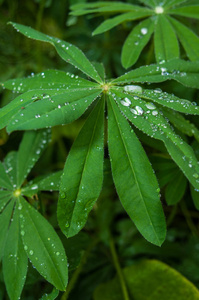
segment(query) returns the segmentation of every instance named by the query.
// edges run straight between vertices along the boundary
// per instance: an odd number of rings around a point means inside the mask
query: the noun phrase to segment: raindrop
[[[30,250],[29,253],[31,255],[35,254],[34,253],[33,250]]]
[[[147,103],[146,106],[148,109],[153,110],[157,107],[152,103]]]
[[[121,100],[121,104],[124,106],[130,106],[131,102],[126,96],[124,99],[125,100]]]
[[[142,28],[141,31],[142,34],[145,35],[147,34],[148,30],[147,28]]]
[[[158,111],[154,110],[153,112],[152,110],[152,115],[154,116],[158,115]]]
[[[61,198],[65,198],[66,196],[65,192],[61,192],[60,195]]]
[[[142,93],[142,87],[135,85],[126,85],[125,87],[124,85],[124,90],[128,92]]]
[[[195,174],[194,172],[193,177],[197,179],[198,177],[199,179],[199,176],[196,172]]]
[[[60,252],[56,252],[56,255],[59,256],[60,254]]]

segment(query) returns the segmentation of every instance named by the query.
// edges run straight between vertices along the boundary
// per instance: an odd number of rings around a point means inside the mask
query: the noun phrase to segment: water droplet
[[[22,229],[21,234],[23,237],[25,234],[25,233]]]
[[[152,103],[146,103],[146,107],[151,110],[153,110],[157,107]]]
[[[33,250],[30,250],[29,253],[31,255],[35,254],[34,253]]]
[[[56,255],[59,256],[60,254],[60,252],[56,252]]]
[[[152,115],[156,116],[157,114],[158,116],[158,111],[154,110],[153,112],[152,110]]]
[[[125,87],[124,85],[124,90],[128,92],[142,93],[142,87],[135,85],[126,85]]]
[[[65,227],[68,228],[70,225],[68,221],[65,223]]]
[[[193,177],[197,179],[198,177],[199,179],[199,176],[196,172],[195,174],[194,172]]]
[[[130,106],[131,102],[129,99],[130,98],[125,97],[122,101],[121,99],[121,104],[124,106]]]
[[[164,12],[164,8],[161,6],[156,6],[155,9],[155,13],[158,14],[162,14]]]
[[[61,198],[65,198],[66,196],[65,192],[61,192],[60,195]]]
[[[141,31],[142,34],[145,35],[147,34],[148,30],[147,28],[142,28]]]

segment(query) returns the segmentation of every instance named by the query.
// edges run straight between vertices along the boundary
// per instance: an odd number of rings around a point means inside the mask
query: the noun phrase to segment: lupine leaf
[[[151,90],[144,89],[141,96],[142,96],[143,99],[151,100],[157,103],[167,107],[174,110],[184,113],[188,114],[199,115],[199,107],[195,102],[191,102],[185,99],[182,99],[177,97],[172,94],[167,93],[160,90],[159,89]]]
[[[9,23],[19,32],[23,34],[29,38],[45,42],[52,44],[55,48],[60,57],[64,60],[73,65],[79,69],[84,73],[90,77],[98,82],[102,83],[102,80],[97,72],[93,66],[86,57],[80,49],[71,44],[53,37],[47,35],[33,29],[33,28],[12,22]]]
[[[179,170],[175,177],[175,181],[170,181],[166,187],[165,192],[165,199],[168,205],[174,205],[178,203],[182,198],[185,192],[187,185],[187,181],[183,173]]]
[[[4,160],[4,164],[7,175],[8,173],[9,178],[12,183],[12,190],[16,188],[17,186],[17,153],[16,151],[12,151],[8,153]]]
[[[173,8],[169,10],[169,14],[179,15],[190,18],[194,18],[199,19],[199,5],[194,5],[192,6],[185,6],[177,8]]]
[[[191,183],[195,188],[199,188],[199,165],[194,153],[193,149],[186,143],[173,131],[168,122],[164,117],[160,109],[156,109],[152,108],[148,109],[147,104],[144,100],[137,96],[133,96],[122,93],[116,90],[113,90],[114,96],[122,113],[138,128],[150,136],[163,141],[168,151],[172,158],[177,164]],[[124,100],[128,97],[128,101]]]
[[[86,88],[94,88],[100,86],[97,83],[86,80],[74,75],[75,74],[67,73],[62,71],[54,70],[47,70],[43,72],[36,75],[32,75],[26,78],[11,79],[1,84],[4,88],[11,90],[15,92],[22,93],[27,92],[31,90],[41,89],[58,91],[62,90],[64,91],[68,89],[73,90],[77,90]]]
[[[164,7],[168,8],[173,6],[177,6],[183,3],[189,1],[187,0],[166,0],[166,4],[165,2]]]
[[[58,221],[61,229],[66,236],[70,237],[78,233],[85,224],[87,220],[88,215],[99,195],[102,187],[103,177],[103,160],[104,154],[103,149],[104,137],[103,139],[104,109],[104,100],[100,100],[89,116],[72,147],[66,162],[60,186],[60,193],[58,205]]]
[[[135,11],[140,11],[141,9],[146,10],[146,8],[141,8],[140,6],[134,5],[117,1],[109,2],[105,2],[101,1],[103,2],[84,3],[72,5],[70,8],[72,9],[71,15],[76,15],[74,16],[82,15],[90,13],[110,12],[111,13],[122,12]]]
[[[50,137],[50,130],[41,130],[39,131],[29,131],[25,133],[21,142],[19,148],[17,156],[17,188],[21,186],[23,183],[26,177],[39,158],[44,148],[48,144]]]
[[[4,190],[0,190],[0,212],[1,212],[12,197],[12,193],[10,191]]]
[[[141,234],[150,242],[160,246],[164,240],[166,231],[165,221],[159,197],[159,189],[157,181],[147,157],[140,143],[126,120],[121,114],[117,106],[114,101],[110,99],[108,110],[108,132],[109,150],[111,162],[113,178],[116,188],[118,194],[122,204]]]
[[[75,91],[66,90],[61,94],[53,96],[49,95],[48,99],[43,100],[39,101],[33,102],[26,106],[23,112],[19,111],[13,117],[12,122],[10,122],[7,128],[8,132],[15,130],[26,130],[44,128],[62,124],[66,124],[70,123],[80,117],[84,113],[87,108],[97,96],[101,93],[101,89],[97,90],[96,89],[92,90],[89,90]],[[47,96],[44,89],[42,93],[45,93],[45,97]],[[21,97],[23,100],[23,95]]]
[[[20,211],[19,211],[18,206],[15,210],[13,219],[10,226],[6,240],[4,251],[3,260],[3,273],[7,291],[9,296],[11,300],[17,300],[19,299],[25,282],[28,264],[28,261],[26,253],[24,250],[23,244],[21,238],[19,222],[19,215]]]
[[[139,2],[144,3],[144,4],[153,8],[156,6],[156,2],[155,4],[154,0],[139,0]]]
[[[21,216],[20,218],[21,234],[25,250],[30,260],[34,266],[43,277],[52,284],[59,290],[65,290],[68,278],[67,271],[67,261],[64,249],[62,244],[59,238],[53,228],[45,218],[43,217],[29,204],[26,201],[23,197],[20,197],[20,202]]]
[[[152,34],[154,29],[154,25],[151,19],[150,18],[141,22],[136,26],[135,26],[126,39],[122,49],[122,65],[126,68],[127,68],[133,65],[137,60],[141,52],[145,46],[148,42]]]
[[[169,19],[171,22],[175,30],[178,37],[186,52],[188,57],[191,61],[195,61],[199,60],[199,37],[192,31],[187,27],[173,18],[169,17]]]
[[[59,189],[60,181],[63,171],[60,171],[56,172],[46,176],[38,177],[34,180],[30,182],[24,187],[22,189],[22,194],[30,197],[39,192],[40,191],[58,191]]]
[[[0,180],[0,188],[4,188],[10,190],[8,189],[12,189],[12,187],[13,187],[8,175],[7,174],[5,169],[2,163],[0,161],[0,175],[1,173]]]
[[[103,22],[94,30],[93,35],[99,34],[105,32],[122,23],[123,22],[128,21],[135,20],[148,16],[149,16],[153,13],[149,10],[146,10],[146,12],[142,11],[131,12],[125,13],[123,14],[107,20]]]
[[[156,61],[158,62],[170,60],[175,58],[179,58],[179,47],[177,38],[174,30],[167,18],[163,15],[157,17],[157,20],[155,24],[155,32],[154,36],[155,48]]]
[[[7,231],[10,223],[10,220],[12,213],[14,205],[14,200],[11,200],[0,214],[0,262],[3,254],[3,252],[5,243]]]
[[[183,115],[175,111],[169,110],[165,110],[164,108],[164,114],[174,126],[178,129],[183,133],[189,136],[194,136],[197,141],[199,142],[199,131],[197,127],[192,123],[189,120],[185,119]]]
[[[199,62],[192,62],[184,61],[179,59],[175,59],[161,64],[156,64],[147,66],[143,66],[139,68],[133,70],[113,80],[112,79],[112,83],[117,83],[121,84],[133,82],[151,82],[149,83],[161,82],[172,79],[177,81],[186,86],[194,88],[198,88],[199,76]]]

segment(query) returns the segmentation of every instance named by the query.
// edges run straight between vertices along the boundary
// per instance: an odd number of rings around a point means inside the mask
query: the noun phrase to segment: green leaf
[[[21,211],[20,221],[21,229],[21,234],[25,250],[29,258],[33,265],[44,278],[52,284],[58,289],[63,291],[66,287],[68,279],[67,268],[67,261],[64,249],[62,244],[58,236],[52,227],[47,220],[43,217],[30,205],[26,201],[23,197],[20,197],[20,205],[19,207]]]
[[[34,165],[41,155],[41,153],[47,145],[50,139],[51,135],[50,136],[51,131],[49,130],[41,130],[39,131],[29,131],[25,133],[21,142],[19,148],[17,156],[17,188],[19,188],[23,183],[25,179]]]
[[[75,90],[77,91],[81,89],[87,89],[97,87],[99,87],[99,84],[81,78],[76,75],[56,70],[47,70],[43,72],[36,75],[32,75],[26,78],[11,79],[1,84],[4,88],[11,90],[18,93],[22,93],[37,89],[40,90],[40,89],[51,90],[55,90],[55,92],[61,91],[65,91],[66,89]],[[46,96],[48,95],[43,95]]]
[[[159,246],[162,244],[165,238],[166,230],[165,220],[158,193],[159,189],[157,181],[147,157],[139,141],[127,122],[120,112],[114,101],[110,98],[108,114],[108,142],[113,177],[117,192],[122,204],[136,226],[143,236],[149,241]]]
[[[169,94],[165,92],[162,92],[160,89],[150,90],[143,89],[142,92],[141,97],[145,100],[150,100],[169,108],[180,112],[188,114],[199,115],[199,107],[196,102],[191,102],[185,99],[182,99],[177,97],[172,94]]]
[[[189,0],[166,0],[166,4],[165,2],[164,7],[168,9],[169,8],[173,6],[176,6],[188,1]]]
[[[73,65],[87,75],[96,81],[102,84],[102,80],[97,72],[93,66],[86,57],[80,49],[71,44],[61,40],[44,34],[29,27],[19,24],[13,22],[9,22],[16,30],[29,38],[30,38],[41,41],[50,43],[54,46],[57,52],[62,59]]]
[[[173,8],[169,10],[169,14],[179,15],[182,16],[190,18],[194,18],[199,19],[199,5],[194,5],[190,6],[185,6],[177,8]]]
[[[157,20],[155,23],[155,32],[154,36],[155,48],[156,61],[159,62],[169,60],[176,58],[179,58],[179,47],[177,38],[174,30],[167,18],[163,15],[159,15],[161,16],[157,16]]]
[[[189,136],[194,136],[197,141],[199,142],[199,131],[195,125],[188,120],[184,118],[185,117],[181,114],[176,112],[177,111],[167,110],[169,109],[165,110],[164,108],[164,116],[166,116],[173,125],[178,129],[185,134]]]
[[[165,190],[165,199],[168,205],[174,205],[178,203],[183,197],[186,190],[187,185],[187,181],[183,173],[179,170],[178,171],[175,177],[175,181],[173,180],[169,182]]]
[[[144,10],[139,11],[139,10],[135,12],[129,12],[104,21],[94,30],[93,35],[101,34],[102,33],[107,31],[124,22],[129,21],[140,19],[151,15],[152,13],[153,12],[149,10],[143,11]]]
[[[65,235],[70,237],[78,233],[85,224],[89,213],[91,210],[100,193],[102,186],[103,178],[104,136],[103,138],[104,110],[104,100],[100,100],[89,116],[84,125],[72,147],[65,164],[64,171],[61,181],[60,188],[60,192],[58,206],[58,220],[60,227]]]
[[[139,2],[144,3],[146,5],[152,7],[150,8],[154,8],[156,6],[156,2],[153,1],[155,0],[139,0]]]
[[[177,135],[175,133],[168,122],[164,117],[162,112],[157,107],[156,109],[152,108],[148,109],[148,105],[141,97],[135,96],[130,95],[126,93],[122,93],[117,90],[113,90],[114,95],[113,96],[117,102],[120,109],[125,116],[138,128],[144,132],[148,135],[152,137],[163,141],[168,151],[172,158],[180,168],[188,179],[193,185],[195,188],[199,188],[199,167],[197,159],[192,148],[186,143]]]
[[[11,180],[10,182],[9,176],[8,176],[4,167],[2,163],[0,161],[0,187],[3,188],[10,190],[11,189],[12,191],[13,186]]]
[[[71,14],[77,16],[86,14],[91,13],[109,12],[112,13],[121,12],[136,11],[142,9],[139,6],[121,2],[120,1],[106,2],[101,1],[101,2],[86,3],[76,4],[71,6],[72,12]],[[145,7],[144,10],[146,10]]]
[[[1,212],[12,197],[12,193],[10,191],[4,190],[0,190],[0,212]]]
[[[199,294],[198,290],[194,285],[178,272],[172,268],[165,264],[159,261],[155,260],[142,260],[142,261],[124,269],[123,270],[124,277],[126,282],[130,297],[135,300],[178,300],[176,299],[185,300],[199,300]],[[94,293],[94,300],[119,300],[123,299],[123,295],[118,276],[116,278],[108,282],[97,287]]]
[[[185,50],[189,59],[192,61],[196,61],[199,60],[199,37],[192,31],[181,23],[174,19],[170,17],[169,18],[169,19],[173,26],[179,39]]]
[[[122,49],[122,65],[126,68],[128,68],[134,64],[137,60],[138,59],[141,52],[150,39],[154,29],[154,25],[153,21],[149,18],[141,22],[136,26],[135,26],[126,39]]]
[[[52,300],[56,299],[59,294],[59,292],[55,287],[50,294],[45,294],[39,299],[42,300]]]
[[[3,261],[3,273],[7,291],[9,296],[11,300],[18,300],[20,297],[25,281],[27,272],[28,262],[27,256],[24,250],[23,244],[21,239],[19,221],[19,215],[20,211],[19,211],[18,206],[15,210],[13,219],[10,226],[7,237],[4,250]]]
[[[186,86],[194,88],[198,88],[199,76],[199,62],[191,62],[185,61],[178,59],[173,59],[173,60],[161,64],[157,64],[146,66],[141,67],[133,70],[111,81],[114,84],[118,83],[120,84],[134,82],[147,82],[152,83],[161,82],[172,79],[177,81]]]
[[[5,243],[7,232],[9,226],[12,213],[14,205],[14,200],[11,200],[0,214],[0,262],[3,254],[3,252]]]
[[[193,189],[195,188],[191,185],[190,184],[190,189],[193,202],[196,209],[199,210],[199,189]]]
[[[59,171],[57,172],[56,172],[46,176],[38,177],[34,180],[30,182],[24,187],[23,187],[21,192],[22,192],[23,195],[31,197],[40,191],[58,191],[59,189],[60,181],[63,171]]]
[[[10,181],[12,184],[12,190],[17,188],[17,153],[16,151],[12,151],[8,153],[4,160],[4,164],[3,162],[7,175],[9,176]]]
[[[101,92],[101,89],[97,90],[91,90],[87,89],[89,90],[75,91],[65,90],[62,94],[53,96],[49,95],[48,99],[44,101],[37,101],[31,103],[23,109],[23,113],[20,111],[14,115],[12,119],[7,128],[7,131],[10,132],[14,130],[27,130],[43,128],[49,127],[62,124],[67,124],[77,119],[84,113],[87,108]],[[46,94],[44,89],[42,92]],[[36,91],[34,95],[37,95]]]

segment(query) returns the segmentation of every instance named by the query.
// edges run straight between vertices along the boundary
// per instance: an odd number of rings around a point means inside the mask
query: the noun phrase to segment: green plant
[[[59,226],[66,237],[72,239],[77,235],[87,222],[89,215],[101,193],[107,160],[107,148],[110,157],[111,171],[115,187],[121,203],[128,215],[145,239],[155,245],[161,246],[166,237],[166,222],[160,199],[160,189],[167,185],[165,191],[165,199],[169,206],[176,204],[182,199],[186,189],[187,179],[190,183],[192,198],[198,209],[199,174],[198,151],[199,134],[197,123],[184,117],[181,113],[199,116],[199,108],[196,102],[192,102],[160,89],[160,83],[170,80],[175,81],[178,86],[185,86],[194,89],[198,88],[199,72],[199,61],[191,56],[191,47],[185,49],[192,62],[179,59],[179,51],[176,36],[169,43],[177,47],[167,47],[167,39],[162,40],[162,45],[156,43],[156,58],[159,63],[136,68],[114,79],[106,79],[104,64],[90,62],[79,48],[60,39],[49,36],[26,26],[11,22],[16,30],[29,38],[49,43],[54,47],[61,58],[83,73],[82,77],[72,73],[56,70],[47,70],[35,75],[20,79],[11,79],[0,84],[5,88],[19,94],[15,99],[0,109],[0,129],[6,128],[8,133],[21,130],[25,130],[18,152],[10,152],[0,165],[1,233],[1,243],[4,279],[10,299],[19,299],[26,278],[28,258],[41,275],[56,288],[48,297],[55,299],[60,291],[66,290],[68,269],[66,256],[62,242],[51,226],[40,213],[32,207],[31,202],[37,209],[34,199],[40,191],[59,191],[57,214]],[[48,142],[51,127],[68,124],[80,118],[83,115],[87,117],[68,155],[63,170],[34,179],[29,182],[28,175]],[[74,6],[74,14],[78,15],[90,12],[105,12],[124,11],[124,6],[137,13],[128,12],[131,20],[151,15],[160,4],[149,1],[153,10],[128,4],[108,3],[85,4]],[[121,295],[130,300],[109,228],[115,213],[112,207],[102,204],[102,211],[99,215],[99,223],[105,223],[101,229],[104,241],[109,241],[114,263],[121,286]],[[155,34],[165,36],[171,28],[165,15],[162,14],[152,18],[156,27]],[[123,65],[129,68],[138,58],[140,53],[152,34],[151,30],[147,40],[133,52],[134,61],[124,62],[124,56],[127,60],[130,54],[123,50]],[[105,21],[96,32],[111,29],[110,24],[116,26],[116,20],[128,20],[126,14],[116,19]],[[139,139],[160,150],[160,155],[147,155]],[[67,293],[63,294],[62,299],[67,299],[69,293],[78,279],[78,268]],[[185,1],[165,1],[164,12],[171,5],[180,4]],[[194,299],[198,298],[198,292],[188,282],[186,288],[192,290]],[[94,294],[94,299],[100,299],[100,293],[104,290],[99,287]],[[185,6],[171,10],[185,15]],[[157,273],[165,268],[152,263]],[[190,146],[187,136],[195,138],[195,142]],[[85,253],[89,253],[97,242],[97,238]],[[138,28],[149,28],[145,24],[148,20],[138,25]],[[177,275],[172,273],[168,277],[174,280]],[[163,21],[168,27],[160,27]],[[189,5],[191,15],[194,8]],[[172,182],[177,176],[176,186]],[[176,282],[185,280],[177,277]],[[157,174],[158,180],[153,170],[152,164]],[[196,11],[193,16],[199,18]],[[145,84],[152,84],[150,89]],[[103,214],[108,217],[103,221]],[[157,31],[164,28],[165,32]],[[183,39],[178,35],[183,45]],[[189,16],[186,7],[186,16]]]
[[[119,2],[102,2],[78,4],[72,6],[72,15],[78,16],[90,13],[102,13],[115,14],[122,13],[122,14],[105,21],[97,27],[93,33],[93,35],[102,33],[107,31],[122,23],[129,21],[137,20],[148,17],[133,28],[125,41],[122,49],[121,60],[124,67],[128,68],[135,64],[141,53],[154,32],[154,41],[156,62],[160,62],[180,57],[179,39],[189,59],[196,62],[199,58],[199,38],[193,31],[174,18],[173,15],[199,19],[198,11],[199,7],[197,1],[190,3],[190,1],[182,0],[169,0],[161,1],[139,0],[139,2],[144,3],[146,7]]]

